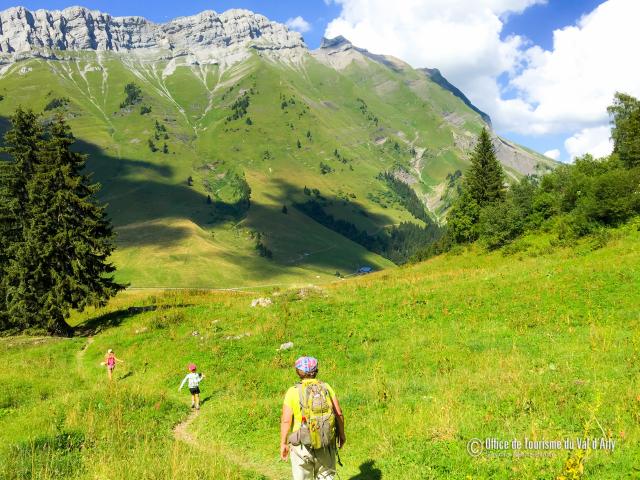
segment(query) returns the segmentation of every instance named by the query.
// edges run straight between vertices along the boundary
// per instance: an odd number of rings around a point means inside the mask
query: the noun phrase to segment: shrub
[[[321,174],[324,175],[334,172],[334,170],[330,165],[323,163],[325,162],[320,162],[320,164],[319,166]]]
[[[44,111],[50,111],[59,108],[64,107],[70,102],[69,98],[65,97],[62,97],[58,98],[54,98],[48,102],[48,104],[44,107]]]
[[[447,235],[456,243],[466,243],[475,241],[479,237],[478,222],[480,215],[480,208],[465,188],[450,210],[448,218],[448,228]]]
[[[269,259],[272,259],[273,255],[272,251],[265,246],[259,238],[258,240],[255,247],[261,257]]]
[[[579,200],[577,210],[589,218],[607,225],[616,225],[626,220],[640,212],[640,167],[631,170],[619,169],[609,171],[593,179],[590,186],[590,191]]]
[[[520,208],[511,201],[506,201],[487,205],[481,212],[479,224],[480,237],[483,244],[490,250],[496,249],[505,245],[521,234],[524,230],[524,218],[523,213]]]
[[[124,90],[126,97],[124,101],[120,104],[120,108],[125,108],[140,103],[142,100],[142,92],[141,88],[137,85],[132,82],[125,86]]]

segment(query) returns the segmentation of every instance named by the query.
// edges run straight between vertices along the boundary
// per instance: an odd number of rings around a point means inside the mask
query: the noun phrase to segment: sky
[[[640,17],[640,0],[265,0],[191,0],[184,2],[167,1],[79,0],[23,0],[19,3],[30,9],[60,9],[77,4],[117,15],[138,15],[160,22],[209,9],[221,12],[231,8],[245,8],[264,15],[302,33],[308,46],[313,49],[319,46],[322,38],[343,35],[355,45],[375,53],[393,55],[417,67],[438,67],[445,77],[464,92],[474,104],[489,114],[496,133],[566,163],[586,153],[602,157],[611,151],[609,120],[606,110],[617,90],[640,97],[640,67],[635,49],[637,22]],[[13,6],[16,2],[0,0],[0,10]]]

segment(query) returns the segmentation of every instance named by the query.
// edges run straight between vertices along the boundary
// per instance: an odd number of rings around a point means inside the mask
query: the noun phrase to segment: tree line
[[[75,140],[63,117],[59,115],[51,122],[45,123],[32,111],[19,108],[10,119],[11,129],[5,134],[0,163],[0,331],[44,330],[56,334],[70,334],[72,330],[66,322],[71,310],[81,310],[90,305],[101,306],[124,287],[114,281],[113,274],[115,268],[107,261],[115,247],[113,230],[103,205],[95,199],[101,185],[92,182],[84,172],[87,156],[71,151]]]
[[[377,178],[385,183],[390,190],[395,193],[403,207],[417,219],[422,220],[425,224],[429,225],[433,224],[433,220],[429,215],[423,201],[418,196],[411,186],[398,178],[391,172],[386,171],[379,174]]]
[[[506,189],[504,172],[498,161],[488,132],[483,129],[471,158],[471,166],[464,176],[461,193],[449,212],[446,232],[442,239],[419,252],[413,259],[418,261],[447,250],[457,244],[465,244],[478,241],[489,250],[505,246],[526,233],[541,230],[554,232],[560,240],[570,241],[622,223],[640,213],[640,100],[623,93],[616,93],[613,104],[608,108],[611,119],[614,148],[611,155],[598,159],[588,154],[576,159],[573,164],[563,164],[541,177],[529,175]]]
[[[360,230],[354,223],[341,219],[337,219],[323,208],[324,199],[318,190],[314,189],[317,193],[317,199],[312,199],[302,203],[293,203],[294,207],[322,225],[359,244],[368,250],[378,254],[398,264],[404,264],[418,252],[426,248],[440,238],[441,230],[435,223],[429,222],[424,227],[411,222],[403,222],[396,226],[388,227],[374,234],[370,234],[365,230]]]

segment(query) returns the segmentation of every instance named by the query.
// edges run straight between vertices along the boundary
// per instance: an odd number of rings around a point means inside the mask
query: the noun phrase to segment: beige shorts
[[[290,445],[290,456],[292,467],[293,480],[333,480],[336,474],[336,456],[334,448],[324,448],[316,450],[309,449],[303,445],[296,446]]]

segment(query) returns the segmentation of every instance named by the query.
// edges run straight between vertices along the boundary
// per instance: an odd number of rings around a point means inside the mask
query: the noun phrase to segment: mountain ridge
[[[143,17],[135,16],[116,16],[83,7],[69,7],[63,10],[29,10],[24,7],[13,7],[0,12],[0,54],[22,54],[40,50],[80,51],[85,50],[126,52],[164,50],[170,51],[177,55],[207,48],[217,49],[234,47],[250,41],[257,46],[273,45],[284,50],[306,50],[306,46],[300,34],[277,22],[270,21],[267,17],[242,9],[232,9],[219,14],[212,10],[206,10],[195,15],[179,17],[164,23],[155,23]]]

